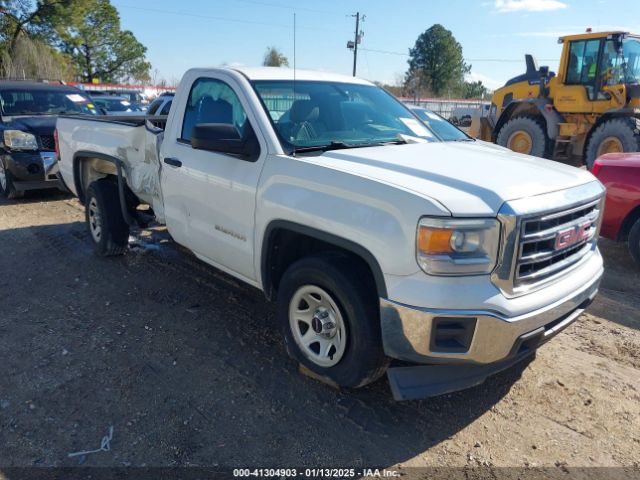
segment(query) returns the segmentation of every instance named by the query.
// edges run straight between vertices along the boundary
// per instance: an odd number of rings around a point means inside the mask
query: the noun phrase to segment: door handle
[[[164,159],[164,163],[165,163],[174,167],[180,167],[182,166],[182,162],[176,158],[166,157]]]

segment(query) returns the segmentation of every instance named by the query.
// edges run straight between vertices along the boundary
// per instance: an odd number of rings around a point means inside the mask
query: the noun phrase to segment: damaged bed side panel
[[[72,158],[75,152],[82,152],[81,188],[85,189],[91,182],[108,174],[115,173],[113,165],[107,172],[101,165],[105,163],[97,156],[104,156],[120,160],[124,178],[130,190],[143,202],[152,206],[158,222],[164,223],[164,213],[160,183],[160,173],[161,167],[159,153],[164,131],[147,122],[141,121],[134,123],[115,121],[96,120],[76,117],[62,117],[58,119],[57,129],[64,134],[59,135],[60,141],[60,154],[62,159]],[[80,168],[69,161],[62,161],[61,168]],[[73,178],[73,172],[63,172],[64,177]],[[73,185],[72,189],[77,196],[78,186]],[[93,152],[97,157],[91,158]]]

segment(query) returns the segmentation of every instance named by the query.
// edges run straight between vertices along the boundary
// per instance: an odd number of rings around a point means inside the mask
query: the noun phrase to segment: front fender
[[[273,222],[288,222],[330,235],[360,246],[375,259],[382,274],[411,275],[419,271],[415,251],[416,228],[420,217],[427,215],[436,216],[451,216],[450,212],[435,200],[401,188],[378,181],[320,165],[321,159],[292,158],[284,156],[272,156],[267,159],[257,194],[255,241],[255,252],[261,252],[269,229]],[[256,254],[255,265],[258,278],[262,277],[260,257]]]

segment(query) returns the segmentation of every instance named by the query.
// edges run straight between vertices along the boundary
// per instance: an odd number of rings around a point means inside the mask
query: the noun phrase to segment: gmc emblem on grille
[[[585,222],[583,224],[568,228],[557,233],[555,240],[555,250],[559,250],[567,248],[580,242],[586,239],[590,236],[590,232],[591,222]]]

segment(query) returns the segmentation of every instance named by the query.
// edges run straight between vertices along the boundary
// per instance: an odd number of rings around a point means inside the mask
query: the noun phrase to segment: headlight
[[[38,148],[36,137],[32,134],[17,130],[4,130],[4,144],[9,148],[13,150],[37,150]]]
[[[419,223],[417,234],[417,260],[422,270],[429,274],[438,275],[454,275],[487,274],[491,272],[496,264],[499,246],[500,232],[500,222],[495,219],[422,218]]]

